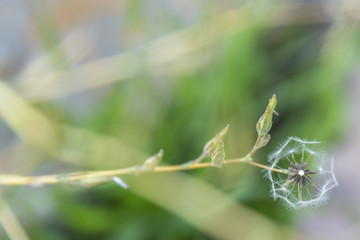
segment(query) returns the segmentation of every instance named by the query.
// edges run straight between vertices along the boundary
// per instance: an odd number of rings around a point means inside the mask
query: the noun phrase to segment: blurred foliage
[[[250,150],[256,138],[255,124],[263,112],[272,93],[277,93],[279,117],[275,116],[269,145],[254,156],[255,161],[266,163],[266,155],[288,136],[319,140],[330,143],[342,135],[345,104],[343,87],[359,52],[358,31],[352,27],[329,21],[283,26],[271,26],[261,21],[227,35],[192,54],[203,61],[202,65],[179,71],[171,71],[172,67],[182,61],[192,63],[188,57],[152,68],[145,64],[136,74],[125,81],[117,81],[107,86],[73,96],[38,102],[31,104],[55,123],[74,126],[117,139],[140,152],[152,155],[163,148],[165,152],[163,164],[180,164],[199,156],[205,143],[229,122],[230,128],[224,143],[228,159],[243,156]],[[31,239],[212,239],[212,237],[159,206],[133,193],[122,189],[111,182],[97,187],[85,189],[69,187],[65,185],[35,189],[24,187],[6,190],[6,197],[23,224]],[[269,188],[261,170],[239,164],[218,169],[206,169],[196,170],[186,173],[207,182],[249,209],[266,216],[274,222],[291,226],[296,216],[268,196]],[[94,170],[109,166],[108,159],[98,159],[99,164],[93,165],[84,163],[77,167],[68,163],[57,163],[62,159],[44,154],[55,162],[39,160],[39,166],[27,169],[26,174],[77,170]],[[148,7],[144,1],[135,1],[128,6],[124,28],[131,37],[124,39],[124,45],[137,34],[146,39],[146,31],[151,31],[144,22],[140,24],[138,19]],[[40,37],[47,52],[56,47],[61,34],[57,32],[55,19],[44,22],[44,16],[49,17],[51,12],[37,17]],[[52,56],[54,67],[59,67],[58,60],[64,61],[63,51]],[[128,165],[141,164],[142,159],[128,159]],[[170,18],[175,26],[187,26],[179,21]],[[164,23],[164,30],[170,27]],[[131,181],[131,177],[125,179]]]

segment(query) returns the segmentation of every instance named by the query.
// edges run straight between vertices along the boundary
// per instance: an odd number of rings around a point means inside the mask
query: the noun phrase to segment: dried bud
[[[211,158],[213,166],[220,168],[224,162],[225,161],[225,157],[224,144],[222,140],[219,140],[218,147],[211,155]]]
[[[229,124],[227,124],[216,136],[216,138],[218,138],[222,140],[226,135],[228,131],[229,127]]]
[[[217,151],[219,152],[215,152],[211,155],[212,165],[216,167],[221,168],[221,167],[225,160],[225,152],[223,151]]]
[[[260,118],[256,126],[257,131],[259,136],[263,136],[267,134],[270,130],[272,126],[272,116],[274,112],[276,113],[275,109],[277,102],[275,93],[270,100],[265,112]]]
[[[206,144],[203,150],[204,155],[208,157],[209,156],[218,148],[219,143],[221,140],[215,137]]]
[[[261,137],[259,142],[258,142],[256,146],[255,144],[255,148],[258,149],[263,147],[270,141],[271,137],[269,134],[267,134]]]
[[[163,151],[162,148],[159,152],[152,157],[151,157],[146,160],[145,161],[143,165],[139,167],[138,172],[149,172],[153,170],[159,163],[161,160],[163,156]]]
[[[208,157],[208,156],[212,156],[210,155],[219,148],[219,145],[223,144],[222,140],[226,135],[229,128],[229,124],[227,124],[225,128],[224,128],[212,139],[205,145],[203,150],[203,154]]]

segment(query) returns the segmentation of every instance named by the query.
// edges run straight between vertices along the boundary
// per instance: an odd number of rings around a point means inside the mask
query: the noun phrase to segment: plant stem
[[[37,176],[0,175],[0,185],[26,185],[39,186],[47,184],[69,183],[70,184],[91,186],[101,182],[111,181],[111,177],[114,176],[129,174],[135,174],[137,171],[137,167],[130,167],[121,169],[100,171],[78,172],[67,174]],[[156,173],[169,172],[179,171],[203,168],[213,167],[212,162],[201,163],[197,163],[196,162],[189,164],[184,170],[184,165],[162,166],[155,167],[152,172]],[[251,161],[247,157],[242,158],[226,160],[223,164],[243,163],[247,163],[254,166],[265,169],[280,173],[287,174],[287,173],[280,169],[275,169],[259,163]]]
[[[197,159],[193,160],[194,163],[200,163],[204,158],[205,160],[206,156],[203,152]]]
[[[261,139],[262,138],[258,135],[256,142],[253,147],[249,154],[250,157],[252,157],[257,150],[258,148],[257,147]]]

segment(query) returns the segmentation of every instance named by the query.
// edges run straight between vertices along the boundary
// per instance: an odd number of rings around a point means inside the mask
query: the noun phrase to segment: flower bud
[[[149,172],[153,170],[159,163],[161,160],[163,156],[163,151],[162,148],[159,152],[152,157],[151,157],[146,160],[145,161],[143,165],[139,167],[138,172]]]
[[[221,167],[225,160],[225,156],[224,145],[223,141],[219,139],[218,142],[217,147],[215,151],[213,151],[211,155],[212,165],[219,168]]]
[[[203,152],[206,157],[210,156],[217,148],[219,140],[219,139],[215,138],[217,137],[214,138],[207,143],[204,147]]]
[[[203,153],[206,157],[211,156],[211,154],[219,148],[219,144],[223,144],[222,140],[226,135],[229,128],[229,124],[227,124],[225,128],[224,128],[212,139],[204,146]]]
[[[215,137],[216,138],[211,139],[205,146],[203,151],[206,157],[208,157],[219,148],[219,145],[222,140]]]
[[[274,112],[276,113],[275,109],[277,102],[275,93],[270,100],[265,112],[260,118],[256,126],[257,131],[259,136],[263,136],[267,134],[270,130],[272,126],[272,116]]]
[[[258,142],[256,146],[255,144],[255,148],[258,149],[263,147],[267,145],[266,144],[270,141],[271,137],[269,134],[267,134],[261,137],[259,142]]]
[[[229,124],[228,124],[215,136],[218,138],[222,140],[226,135],[228,131],[229,127]]]
[[[225,160],[225,152],[222,148],[222,150],[213,152],[212,156],[211,154],[212,165],[216,167],[221,168],[221,167]]]

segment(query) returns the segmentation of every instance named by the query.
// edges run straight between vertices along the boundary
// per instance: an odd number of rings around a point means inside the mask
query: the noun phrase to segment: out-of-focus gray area
[[[360,113],[358,105],[360,101],[360,88],[359,73],[356,69],[350,76],[348,81],[344,85],[346,90],[347,106],[344,106],[347,111],[346,121],[347,123],[345,134],[337,143],[334,147],[334,155],[336,166],[336,175],[339,182],[339,187],[332,193],[332,197],[329,199],[328,204],[319,210],[305,213],[299,222],[300,228],[303,235],[299,238],[314,239],[358,239],[360,232],[360,208],[359,210],[360,194],[356,184],[360,182],[360,177],[357,170],[360,166],[358,159],[360,152],[359,145],[360,147],[360,129],[358,121]]]

